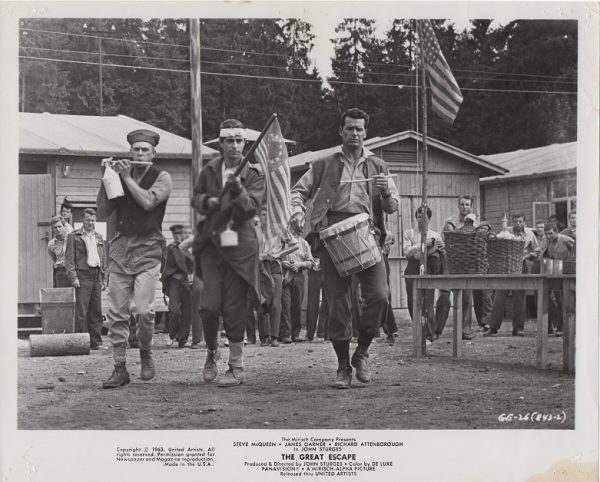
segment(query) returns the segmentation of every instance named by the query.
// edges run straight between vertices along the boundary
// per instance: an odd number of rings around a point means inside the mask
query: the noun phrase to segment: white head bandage
[[[239,136],[245,139],[246,137],[246,130],[243,128],[222,128],[224,129],[220,129],[219,137],[222,138],[235,137]]]

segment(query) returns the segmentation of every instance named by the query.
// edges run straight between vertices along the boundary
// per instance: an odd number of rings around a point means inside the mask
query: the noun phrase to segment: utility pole
[[[102,45],[100,35],[98,38],[99,69],[99,98],[100,116],[103,116],[103,86],[102,51]],[[97,20],[97,29],[98,35],[101,31],[100,29],[101,25],[101,19],[99,17]]]
[[[203,164],[202,155],[202,121],[201,98],[201,80],[200,57],[200,18],[189,19],[190,54],[191,86],[191,119],[192,141],[192,167],[193,183],[195,183]],[[194,209],[193,218],[195,225],[197,214]]]

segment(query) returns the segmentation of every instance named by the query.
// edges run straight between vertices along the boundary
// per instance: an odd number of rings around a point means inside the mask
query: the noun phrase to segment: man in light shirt
[[[83,214],[83,227],[70,233],[67,238],[65,252],[65,266],[67,278],[76,291],[76,311],[75,315],[77,331],[90,334],[90,346],[92,350],[100,349],[102,345],[101,331],[102,323],[101,292],[105,287],[106,252],[103,237],[95,229],[96,214],[94,209],[86,208]]]
[[[475,216],[473,226],[478,227],[476,217],[472,212],[473,204],[473,197],[464,193],[458,200],[458,213],[446,219],[444,225],[442,235],[446,231],[454,231],[464,227],[467,220],[467,216],[471,217]],[[436,306],[436,331],[439,336],[442,332],[447,320],[450,308],[450,290],[440,290],[440,294]],[[468,340],[473,339],[469,333],[471,324],[472,298],[472,290],[463,290],[463,302],[462,311],[463,315],[462,326],[462,340]]]
[[[354,108],[344,112],[340,118],[339,134],[342,140],[342,146],[328,157],[316,160],[293,188],[291,200],[293,216],[306,216],[307,231],[318,233],[321,229],[361,213],[367,213],[373,221],[375,235],[381,246],[385,236],[384,213],[390,214],[398,210],[399,198],[397,188],[388,173],[387,164],[362,146],[367,135],[369,116],[364,111]],[[323,273],[326,297],[329,304],[329,335],[338,360],[337,378],[333,386],[340,389],[351,388],[353,366],[356,370],[356,378],[363,383],[368,383],[371,378],[368,366],[368,349],[374,337],[378,335],[382,318],[385,314],[388,301],[388,289],[385,266],[383,260],[368,268],[355,274],[359,279],[364,301],[359,323],[359,334],[356,349],[351,359],[349,352],[352,330],[349,299],[352,277],[340,277],[327,249],[322,248],[320,258]]]
[[[55,288],[70,287],[71,285],[66,275],[64,260],[64,253],[67,233],[61,216],[53,216],[50,221],[53,234],[53,238],[48,242],[47,251],[53,263],[53,284]]]
[[[304,292],[304,271],[312,268],[315,264],[308,242],[301,237],[304,227],[304,218],[299,216],[292,220],[289,227],[289,235],[288,244],[297,244],[297,250],[282,257],[283,277],[281,303],[282,307],[279,337],[281,343],[288,344],[292,342],[304,342],[304,338],[300,338],[301,324],[301,309]]]
[[[404,272],[405,275],[417,275],[420,273],[421,245],[421,234],[418,227],[406,231],[403,236],[403,243],[404,253],[407,259],[407,265]],[[434,298],[435,290],[427,290],[424,297],[424,306],[426,313],[422,341],[423,345],[433,342],[436,337],[435,315],[434,308]],[[428,258],[427,274],[442,274],[438,272],[431,273],[430,254],[443,251],[445,247],[444,243],[440,235],[435,231],[427,229],[427,250]],[[413,280],[405,277],[405,284],[407,296],[407,303],[410,316],[414,321],[413,312]],[[415,218],[418,226],[418,224],[423,215],[423,207],[419,207],[415,213]],[[427,215],[430,220],[432,216],[431,209],[427,206]]]
[[[532,262],[538,257],[540,253],[538,241],[533,231],[525,225],[525,219],[523,214],[518,213],[513,215],[513,226],[508,230],[514,235],[515,239],[525,241],[522,261],[523,261],[522,273],[529,273],[533,269]],[[490,319],[490,328],[483,336],[492,336],[497,334],[503,320],[508,290],[496,290],[494,298],[494,303]],[[513,290],[513,322],[512,336],[524,336],[525,308],[525,296],[526,292],[522,290]]]

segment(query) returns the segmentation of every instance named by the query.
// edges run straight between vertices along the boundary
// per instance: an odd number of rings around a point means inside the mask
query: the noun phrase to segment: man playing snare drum
[[[306,209],[306,224],[308,229],[316,233],[320,230],[358,214],[367,213],[373,222],[375,235],[379,244],[383,243],[385,235],[384,218],[383,213],[393,213],[398,209],[399,199],[397,188],[388,173],[387,164],[362,146],[367,134],[369,117],[364,111],[354,108],[346,111],[341,115],[339,131],[343,145],[333,154],[317,160],[292,189],[292,216],[300,217]],[[368,349],[372,340],[378,333],[381,320],[387,310],[388,290],[385,265],[382,259],[372,266],[355,274],[359,277],[364,302],[359,323],[358,346],[350,359],[349,348],[352,331],[349,298],[352,276],[340,277],[326,248],[321,248],[320,257],[324,280],[324,287],[329,306],[329,335],[338,359],[337,377],[334,386],[341,389],[350,388],[352,378],[352,367],[356,368],[356,378],[363,383],[368,383],[371,379],[368,367]]]

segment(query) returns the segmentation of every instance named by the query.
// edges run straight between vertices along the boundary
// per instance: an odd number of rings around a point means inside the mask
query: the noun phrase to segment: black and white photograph
[[[278,480],[287,477],[318,480],[478,480],[485,481],[598,480],[598,4],[574,3],[529,5],[508,3],[294,2],[100,3],[66,5],[5,3],[2,8],[4,72],[2,76],[3,194],[10,213],[4,240],[2,380],[2,476],[8,480],[123,480],[131,474],[153,479],[200,480],[206,477]]]

